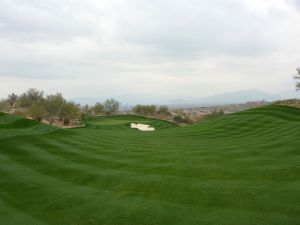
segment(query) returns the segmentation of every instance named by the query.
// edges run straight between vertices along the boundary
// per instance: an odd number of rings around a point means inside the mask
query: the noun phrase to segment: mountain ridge
[[[122,102],[123,106],[129,106],[139,104],[154,104],[179,105],[188,105],[209,106],[216,105],[233,104],[237,104],[249,102],[262,101],[272,101],[291,98],[300,98],[300,93],[291,90],[274,94],[267,92],[255,89],[250,89],[246,90],[236,91],[230,92],[226,92],[210,96],[191,99],[192,98],[153,98],[153,96],[149,96],[145,95],[141,96],[135,96],[127,97],[127,101],[123,95],[115,98]],[[69,98],[69,100],[73,101],[82,105],[89,104],[87,105],[92,105],[98,102],[102,102],[106,99],[103,97],[95,98],[97,97],[90,97],[77,97]]]

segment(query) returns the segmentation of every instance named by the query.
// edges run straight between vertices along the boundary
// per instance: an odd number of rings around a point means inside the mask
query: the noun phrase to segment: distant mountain
[[[279,96],[275,95],[265,92],[254,89],[250,89],[250,90],[241,91],[226,93],[212,96],[198,99],[197,102],[201,104],[223,104],[242,103],[254,101],[261,101],[263,100],[268,101],[272,101],[280,98]]]
[[[116,97],[117,100],[121,101],[122,105],[122,109],[127,109],[134,105],[139,104],[155,104],[159,105],[166,104],[172,106],[183,106],[181,107],[190,106],[209,106],[229,104],[234,104],[265,100],[266,101],[271,101],[283,99],[296,98],[300,98],[300,93],[293,90],[273,94],[266,92],[254,89],[232,92],[224,93],[207,97],[188,99],[181,98],[168,100],[166,97],[161,97],[144,95],[140,95],[132,96],[134,95],[122,96]],[[76,97],[68,99],[77,102],[82,105],[88,104],[89,105],[93,105],[97,102],[102,102],[107,98],[85,97]]]
[[[238,91],[234,92],[224,93],[216,95],[205,97],[200,98],[192,100],[176,99],[169,101],[170,106],[171,105],[176,105],[181,106],[179,105],[188,106],[194,106],[198,105],[207,106],[219,105],[230,104],[234,104],[250,102],[266,100],[264,101],[273,101],[281,99],[296,98],[300,98],[300,94],[295,91],[290,91],[282,92],[277,94],[273,94],[266,92],[254,89],[250,89],[248,90]]]

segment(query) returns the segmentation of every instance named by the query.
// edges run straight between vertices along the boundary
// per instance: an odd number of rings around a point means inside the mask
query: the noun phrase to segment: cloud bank
[[[292,76],[296,67],[300,65],[300,29],[300,6],[297,0],[268,0],[264,1],[254,0],[230,0],[226,1],[216,0],[167,0],[163,1],[129,0],[88,0],[84,1],[50,0],[41,1],[35,0],[1,0],[0,5],[0,94],[3,97],[12,91],[21,92],[30,87],[36,87],[49,92],[62,92],[68,96],[121,96],[146,95],[156,97],[197,97],[229,91],[253,88],[274,92],[293,88]]]

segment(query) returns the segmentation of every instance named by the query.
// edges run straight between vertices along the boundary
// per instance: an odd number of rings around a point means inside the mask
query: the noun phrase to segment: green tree
[[[43,100],[44,92],[42,91],[40,91],[34,88],[31,88],[27,90],[28,91],[24,93],[20,96],[19,100],[19,104],[21,107],[25,107],[28,108],[35,103],[40,101]]]
[[[63,119],[64,120],[64,124],[66,125],[70,124],[70,121],[73,125],[73,121],[77,118],[78,118],[80,110],[78,106],[73,102],[64,102],[64,103],[61,110],[60,115]]]
[[[61,117],[63,107],[66,102],[62,95],[59,93],[58,93],[54,95],[50,95],[46,96],[45,102],[46,114],[46,118],[48,122],[52,125],[54,121],[60,117]]]
[[[103,105],[104,107],[104,111],[108,114],[110,114],[118,112],[120,104],[121,103],[116,100],[112,98],[111,99],[107,99],[104,103]]]
[[[7,100],[11,106],[14,106],[16,102],[18,99],[18,95],[17,95],[13,93],[9,95],[8,96]]]
[[[296,81],[296,90],[300,90],[300,67],[299,67],[295,70],[297,70],[297,73],[294,77]]]
[[[47,114],[45,102],[44,101],[40,101],[36,103],[35,103],[28,109],[27,114],[33,119],[38,121],[39,122],[40,122],[45,118]]]
[[[96,115],[102,113],[104,109],[104,105],[98,102],[94,105],[94,106],[92,110],[93,110],[93,111]]]

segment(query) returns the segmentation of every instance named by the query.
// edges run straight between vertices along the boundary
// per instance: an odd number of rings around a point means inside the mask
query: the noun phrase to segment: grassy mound
[[[32,127],[38,124],[38,122],[33,120],[23,119],[18,119],[11,123],[1,124],[0,125],[0,129],[19,129]]]
[[[19,119],[23,119],[23,117],[17,115],[13,115],[4,113],[0,113],[0,125],[3,124],[8,124],[13,122]]]
[[[283,106],[269,106],[208,120],[202,123],[187,127],[180,127],[165,121],[133,116],[85,117],[86,128],[68,130],[56,129],[38,124],[23,125],[30,122],[12,120],[6,124],[11,129],[0,129],[0,222],[7,225],[53,224],[57,225],[78,224],[86,225],[90,224],[133,225],[175,224],[260,225],[299,224],[300,218],[300,109]],[[140,122],[148,124],[156,128],[156,132],[143,132],[130,128],[130,122]]]

